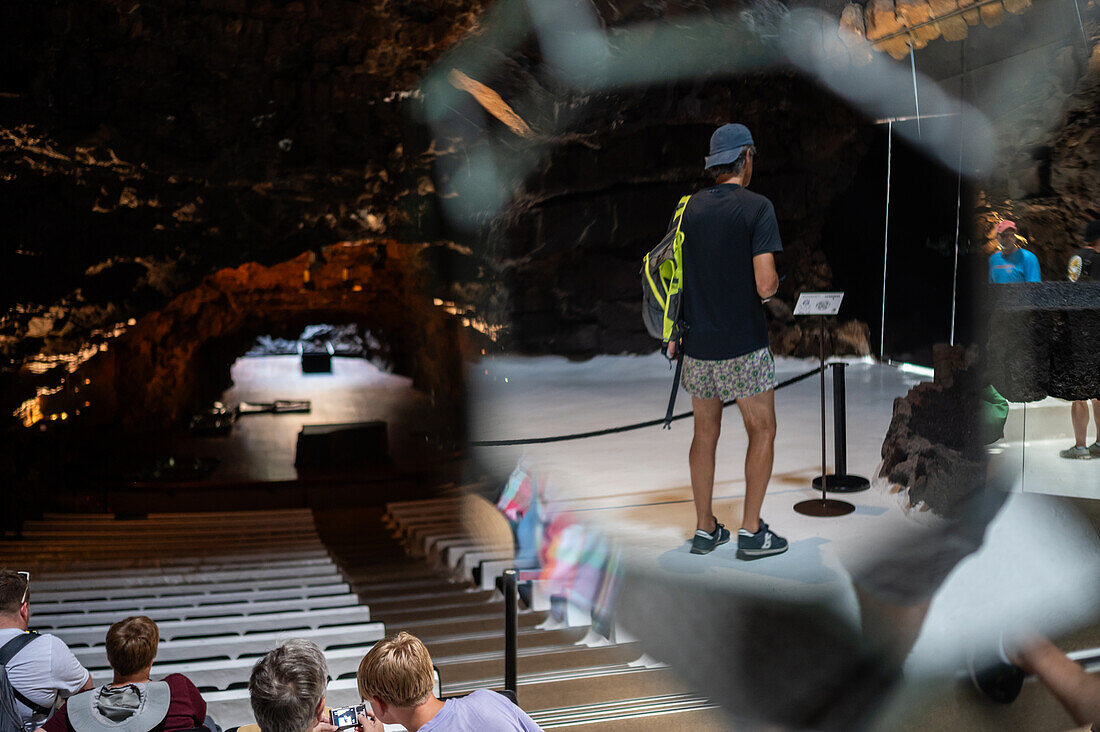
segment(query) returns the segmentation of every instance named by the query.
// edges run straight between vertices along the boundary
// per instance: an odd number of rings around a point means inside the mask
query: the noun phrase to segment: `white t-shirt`
[[[65,699],[80,690],[89,679],[89,673],[78,661],[63,641],[50,634],[43,634],[19,651],[7,665],[8,678],[13,687],[30,700],[44,707],[54,707],[60,699]],[[16,698],[15,703],[27,730],[33,732],[49,715],[34,714]],[[0,647],[23,632],[17,628],[0,628]]]

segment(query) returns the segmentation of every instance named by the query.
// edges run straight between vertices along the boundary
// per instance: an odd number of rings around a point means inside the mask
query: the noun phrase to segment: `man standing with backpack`
[[[89,673],[75,658],[64,642],[52,635],[40,635],[27,632],[29,621],[29,579],[22,573],[0,568],[0,658],[3,662],[0,681],[0,731],[35,730],[50,715],[57,702],[79,692],[92,688],[92,681]]]
[[[765,197],[748,191],[756,152],[751,134],[743,124],[725,124],[713,133],[704,168],[715,178],[715,184],[692,195],[682,216],[683,317],[687,329],[680,345],[683,350],[683,387],[693,396],[694,434],[689,457],[697,524],[690,552],[704,555],[730,540],[730,532],[714,517],[712,504],[716,448],[720,432],[724,401],[736,398],[748,436],[745,470],[746,492],[736,554],[741,559],[754,559],[787,551],[788,541],[773,532],[759,516],[773,466],[776,420],[774,400],[775,375],[763,305],[779,289],[774,254],[782,250],[773,204]],[[669,345],[670,357],[678,345],[673,341]]]

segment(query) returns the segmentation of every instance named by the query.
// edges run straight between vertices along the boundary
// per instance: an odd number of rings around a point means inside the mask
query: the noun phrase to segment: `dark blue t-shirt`
[[[772,203],[765,197],[747,190],[736,184],[720,184],[701,190],[692,196],[683,214],[684,318],[687,328],[683,341],[684,353],[692,358],[711,360],[734,358],[768,346],[769,342],[764,310],[757,291],[753,263],[753,256],[783,251]]]

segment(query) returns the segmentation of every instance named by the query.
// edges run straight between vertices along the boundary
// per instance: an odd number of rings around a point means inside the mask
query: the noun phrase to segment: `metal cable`
[[[664,418],[656,419],[624,426],[579,433],[537,438],[523,438],[508,440],[495,440],[472,441],[467,444],[472,447],[486,447],[519,445],[542,444],[575,440],[621,433],[659,425],[665,422]],[[779,383],[773,388],[777,390],[789,386],[804,380],[816,374],[822,370],[820,366]],[[672,417],[671,421],[681,420],[693,415],[692,410]],[[737,402],[736,398],[723,402],[723,406],[729,406]]]

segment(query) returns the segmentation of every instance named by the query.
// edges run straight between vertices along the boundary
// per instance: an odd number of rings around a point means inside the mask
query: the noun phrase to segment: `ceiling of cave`
[[[217,270],[250,261],[274,264],[335,242],[380,237],[430,244],[421,254],[440,277],[431,286],[447,301],[475,303],[489,320],[516,322],[531,336],[519,345],[575,353],[639,349],[633,259],[680,191],[700,181],[697,158],[713,125],[736,115],[755,124],[771,169],[759,174],[763,191],[785,198],[780,220],[799,266],[784,287],[827,286],[832,273],[813,236],[831,189],[846,186],[871,140],[870,121],[806,79],[770,65],[747,72],[583,92],[563,86],[529,32],[500,41],[500,18],[511,5],[480,0],[208,0],[19,2],[5,3],[0,20],[0,215],[6,231],[0,244],[0,373],[51,366],[87,354]],[[1050,20],[1052,2],[924,0],[817,1],[810,4],[840,21],[840,32],[822,32],[821,53],[836,63],[863,65],[871,54],[904,56],[912,42],[918,68],[953,91],[965,90],[965,79],[1007,91],[970,70],[1021,59],[1044,68],[1006,109],[993,92],[986,102],[1010,155],[992,175],[995,193],[1061,236],[1088,206],[1091,146],[1063,133],[1061,120],[1074,108],[1078,127],[1090,113],[1085,57],[1063,20]],[[448,226],[441,190],[447,161],[469,155],[469,136],[483,126],[509,146],[535,139],[541,157],[515,185],[516,199],[474,233]],[[790,8],[774,0],[749,3],[693,0],[597,0],[592,4],[610,38],[639,29],[642,35],[705,17],[753,29],[745,48],[762,43]],[[480,75],[447,67],[449,84],[466,92],[472,129],[457,128],[442,136],[423,122],[421,80],[463,38],[489,40],[471,45]],[[1043,144],[1069,160],[1061,185],[1070,197],[1041,196],[1050,187],[1030,152]],[[1097,8],[1086,9],[1086,31],[1095,34]],[[590,262],[600,276],[575,271],[578,261]]]

